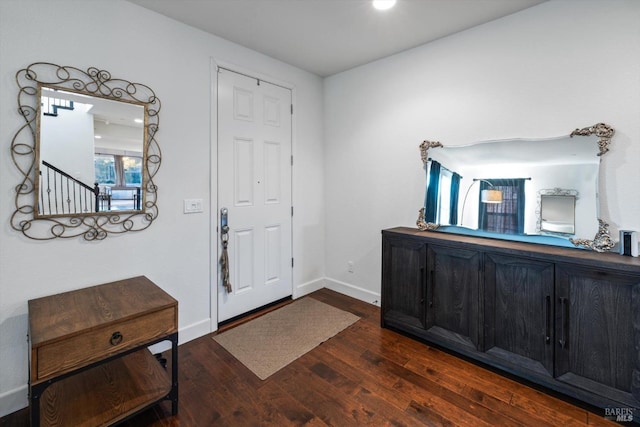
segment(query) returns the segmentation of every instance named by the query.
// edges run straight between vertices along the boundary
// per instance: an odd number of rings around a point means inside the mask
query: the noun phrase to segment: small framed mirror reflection
[[[26,122],[17,132],[12,142],[12,158],[23,178],[16,188],[16,209],[11,220],[12,227],[30,238],[40,240],[81,236],[88,240],[101,240],[109,235],[146,229],[157,216],[157,189],[154,178],[160,166],[161,154],[155,136],[158,129],[160,102],[151,88],[142,84],[114,78],[106,71],[91,67],[85,71],[74,67],[43,63],[35,63],[17,72],[19,112]]]
[[[540,206],[540,228],[541,232],[554,233],[565,235],[575,235],[575,216],[576,196],[570,195],[541,195]]]

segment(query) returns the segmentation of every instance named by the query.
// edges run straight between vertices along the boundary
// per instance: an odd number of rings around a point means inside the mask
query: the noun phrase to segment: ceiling
[[[542,3],[548,0],[398,0],[395,7],[387,11],[374,10],[369,0],[128,0],[134,3],[186,24],[200,29],[323,77],[338,73],[485,23]]]

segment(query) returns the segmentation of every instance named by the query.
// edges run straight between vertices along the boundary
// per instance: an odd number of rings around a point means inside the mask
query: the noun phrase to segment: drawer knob
[[[114,332],[111,337],[110,340],[111,345],[117,345],[121,343],[123,339],[123,335],[119,332]]]

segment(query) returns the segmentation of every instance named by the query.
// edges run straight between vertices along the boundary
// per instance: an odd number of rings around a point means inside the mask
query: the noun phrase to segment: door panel
[[[635,338],[639,317],[637,307],[640,291],[640,276],[618,274],[614,272],[594,271],[590,269],[559,265],[557,270],[556,311],[556,357],[555,372],[557,379],[585,388],[598,390],[620,399],[631,398],[638,355]]]
[[[382,268],[382,325],[395,327],[410,332],[425,329],[425,312],[424,308],[425,282],[426,244],[401,238],[385,237],[382,246],[383,255]]]
[[[554,265],[550,262],[540,261],[506,255],[487,253],[485,257],[485,293],[484,297],[485,323],[485,341],[486,351],[493,356],[509,363],[526,373],[534,372],[546,376],[553,376],[553,330]]]
[[[236,279],[231,283],[235,283],[236,293],[239,294],[253,288],[254,266],[255,265],[253,257],[255,252],[254,233],[252,229],[243,229],[234,231],[235,239],[229,239],[235,243],[232,245],[233,251],[230,258],[236,261],[230,265],[235,267],[232,271],[231,277]]]
[[[480,285],[479,276],[481,256],[480,252],[434,245],[429,245],[427,251],[428,262],[426,324],[429,334],[435,337],[466,346],[474,350],[481,349],[480,319],[479,306]]]
[[[282,239],[282,233],[281,226],[277,225],[265,227],[265,245],[264,252],[266,257],[265,268],[265,283],[269,284],[274,283],[281,279]]]
[[[265,191],[265,204],[277,204],[282,203],[282,182],[281,178],[282,172],[282,166],[280,162],[282,155],[281,145],[279,142],[265,141],[264,146],[265,160],[265,175],[264,179]]]
[[[233,171],[234,177],[234,202],[235,206],[252,206],[254,203],[254,187],[253,183],[256,181],[254,163],[254,145],[252,140],[234,138],[234,167]]]
[[[224,321],[292,294],[291,199],[291,90],[226,70],[220,69],[218,75],[218,208],[228,208],[229,241],[228,249],[231,292],[227,293],[219,279],[218,285],[218,321]]]

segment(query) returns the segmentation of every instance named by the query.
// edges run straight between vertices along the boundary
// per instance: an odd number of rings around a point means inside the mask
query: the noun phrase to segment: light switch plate
[[[184,199],[184,212],[185,214],[192,213],[198,213],[203,212],[203,200],[201,199]]]

